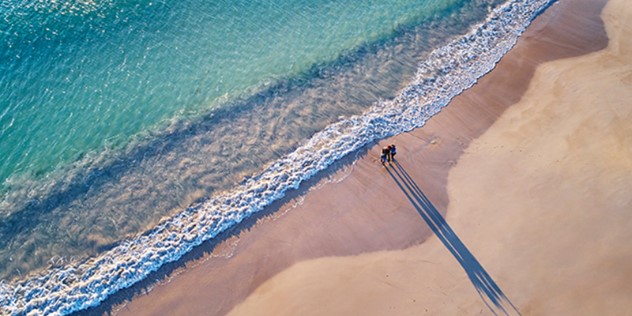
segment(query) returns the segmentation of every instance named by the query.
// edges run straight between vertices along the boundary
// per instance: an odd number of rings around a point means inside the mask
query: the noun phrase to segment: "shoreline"
[[[338,164],[338,169],[329,169],[310,183],[322,182],[338,173],[350,172],[341,182],[328,184],[305,195],[304,189],[272,205],[237,232],[228,232],[223,238],[227,240],[217,247],[208,246],[161,270],[156,277],[115,295],[91,312],[104,313],[133,298],[119,312],[137,314],[193,314],[198,313],[225,314],[247,297],[260,285],[278,273],[298,262],[321,257],[358,255],[362,253],[405,248],[421,243],[433,234],[421,221],[416,211],[393,213],[404,208],[407,202],[400,198],[401,193],[390,185],[388,172],[380,168],[376,153],[383,144],[396,143],[399,149],[398,160],[407,164],[419,161],[424,163],[409,170],[433,203],[444,215],[449,202],[446,188],[448,173],[471,141],[479,136],[510,106],[518,101],[526,90],[536,66],[546,61],[580,55],[603,48],[603,32],[594,32],[595,24],[586,28],[593,32],[582,32],[565,43],[569,30],[579,30],[588,22],[579,16],[587,11],[594,15],[600,4],[588,3],[591,8],[569,9],[572,1],[563,1],[551,7],[537,18],[518,41],[517,45],[501,60],[494,70],[479,80],[477,84],[452,100],[449,105],[419,129],[383,141],[369,149],[363,148],[357,155],[362,157],[352,166],[353,156]],[[278,218],[271,218],[280,210],[284,210],[304,198],[303,204]],[[228,248],[228,258],[206,258]],[[168,279],[176,273],[169,283],[153,284],[155,280]],[[240,286],[226,291],[222,284]],[[150,287],[155,288],[147,295],[140,294]],[[238,243],[230,254],[230,248],[237,239]],[[594,19],[593,15],[588,21],[598,24]],[[351,194],[357,198],[348,199]]]
[[[466,315],[480,314],[529,315],[621,315],[630,311],[632,246],[629,242],[632,237],[632,128],[628,123],[632,117],[632,40],[632,5],[623,0],[610,0],[602,13],[609,40],[608,47],[597,52],[549,62],[539,66],[519,102],[510,107],[485,133],[472,141],[449,174],[448,187],[450,201],[446,219],[439,216],[416,183],[421,176],[408,177],[407,172],[415,168],[405,163],[397,164],[390,176],[435,234],[422,244],[403,250],[369,253],[352,257],[328,257],[298,263],[262,284],[246,300],[231,311],[230,315],[248,315],[254,312],[278,315],[350,314],[375,315],[395,314]],[[571,34],[579,34],[586,29],[577,28]],[[589,3],[577,3],[584,10]]]

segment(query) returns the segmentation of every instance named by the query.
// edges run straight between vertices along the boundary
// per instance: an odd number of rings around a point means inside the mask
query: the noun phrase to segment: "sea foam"
[[[288,190],[295,189],[304,181],[346,155],[374,141],[420,127],[431,117],[437,113],[455,96],[475,84],[478,78],[489,72],[511,47],[533,19],[555,0],[511,0],[492,10],[485,21],[475,26],[466,34],[458,37],[448,44],[433,51],[425,61],[419,65],[415,79],[394,100],[382,101],[363,114],[347,118],[328,126],[287,156],[265,167],[263,171],[232,190],[211,197],[205,202],[192,205],[171,218],[163,221],[150,231],[134,238],[123,241],[112,249],[93,258],[48,270],[43,273],[9,283],[0,283],[0,312],[4,315],[62,315],[97,305],[110,295],[143,279],[166,263],[177,260],[196,246],[235,225],[286,194]]]

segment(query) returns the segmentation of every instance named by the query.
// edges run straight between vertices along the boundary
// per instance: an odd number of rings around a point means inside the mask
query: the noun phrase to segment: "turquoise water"
[[[420,126],[455,95],[475,82],[511,47],[523,28],[550,0],[472,0],[450,1],[433,0],[348,3],[341,1],[296,1],[216,2],[196,0],[176,1],[78,1],[1,2],[0,9],[0,281],[0,304],[15,312],[63,313],[92,306],[115,291],[138,281],[165,263],[176,260],[194,246],[235,225],[344,156],[376,140]]]
[[[392,98],[413,75],[423,54],[484,16],[490,4],[484,2],[406,1],[367,2],[360,5],[337,1],[304,1],[212,2],[191,0],[174,2],[134,1],[73,1],[53,2],[25,1],[2,7],[0,73],[0,217],[0,277],[17,276],[60,260],[95,254],[114,245],[120,240],[152,228],[162,218],[178,212],[197,199],[209,197],[214,191],[229,189],[244,178],[291,151],[311,135],[345,115],[358,114],[382,99]],[[468,6],[477,8],[478,15],[466,11]]]
[[[174,121],[202,114],[226,105],[228,101],[251,94],[284,78],[300,75],[316,64],[330,62],[362,45],[388,37],[398,28],[419,22],[451,6],[455,1],[372,1],[363,3],[323,1],[188,1],[64,1],[56,2],[23,1],[2,9],[0,43],[3,47],[0,54],[0,157],[0,181],[3,191],[25,178],[42,178],[52,171],[90,154],[122,148],[134,138],[164,128]]]
[[[190,0],[173,2],[139,1],[73,1],[51,2],[25,1],[2,7],[0,88],[0,173],[2,198],[0,212],[0,277],[15,277],[61,261],[93,255],[116,245],[120,240],[153,228],[161,218],[175,214],[196,200],[209,198],[215,191],[227,190],[261,168],[288,153],[318,131],[345,116],[359,114],[383,99],[393,98],[413,76],[421,59],[432,49],[484,18],[495,2],[422,0],[366,2],[359,4],[340,1],[241,1],[214,2]]]

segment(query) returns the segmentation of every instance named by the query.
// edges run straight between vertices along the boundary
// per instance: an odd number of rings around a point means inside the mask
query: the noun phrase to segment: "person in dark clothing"
[[[390,154],[389,161],[394,161],[394,158],[396,154],[396,146],[393,144],[392,144],[389,146],[390,150]]]
[[[386,161],[388,161],[390,162],[390,149],[389,147],[386,147],[382,148],[382,149],[380,158],[383,165]]]

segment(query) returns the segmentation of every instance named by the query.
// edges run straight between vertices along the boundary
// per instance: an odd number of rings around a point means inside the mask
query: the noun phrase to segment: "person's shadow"
[[[397,161],[393,161],[390,166],[386,166],[387,171],[430,228],[452,254],[463,268],[477,291],[489,309],[496,315],[500,314],[509,315],[520,315],[519,312],[474,256],[458,237],[435,207],[429,200],[415,182],[401,165]]]

